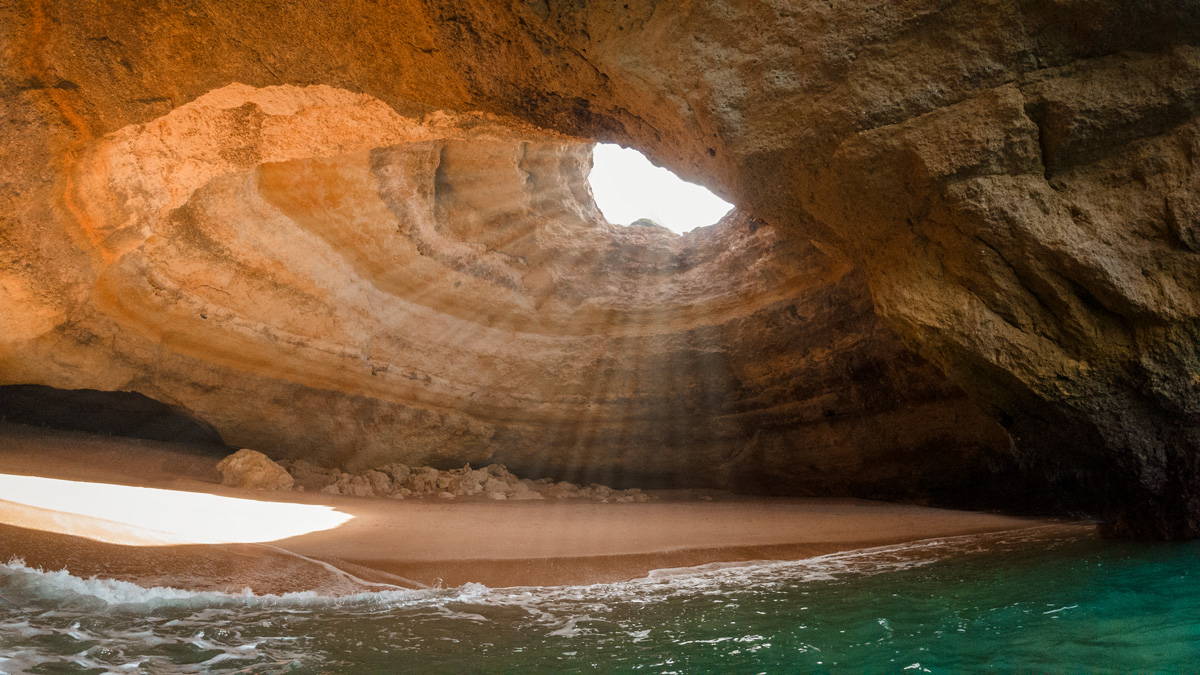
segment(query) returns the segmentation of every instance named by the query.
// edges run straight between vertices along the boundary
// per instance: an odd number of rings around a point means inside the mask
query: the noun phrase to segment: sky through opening
[[[701,186],[683,181],[666,169],[655,166],[638,151],[613,144],[596,144],[593,154],[593,165],[589,180],[596,203],[608,221],[615,224],[627,225],[641,218],[647,218],[677,233],[683,233],[698,227],[714,224],[734,206]]]

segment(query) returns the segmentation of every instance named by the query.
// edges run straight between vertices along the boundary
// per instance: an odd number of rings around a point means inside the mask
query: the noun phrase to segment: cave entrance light
[[[596,203],[608,221],[615,224],[628,225],[640,219],[649,219],[677,233],[682,233],[717,222],[734,207],[702,186],[684,181],[666,169],[654,165],[640,152],[613,144],[596,144],[593,153],[593,167],[588,177]]]

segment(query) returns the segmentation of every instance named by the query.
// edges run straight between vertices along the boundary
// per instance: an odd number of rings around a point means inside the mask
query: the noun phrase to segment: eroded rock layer
[[[598,213],[586,183],[591,144],[482,116],[436,113],[408,119],[372,98],[326,87],[250,87],[231,84],[148,123],[121,128],[86,146],[73,167],[68,198],[79,221],[51,223],[31,241],[68,247],[82,260],[74,269],[45,260],[30,272],[39,284],[69,284],[68,296],[47,298],[45,331],[10,341],[1,360],[4,380],[60,387],[139,391],[210,422],[232,444],[337,466],[368,467],[395,461],[449,465],[498,461],[531,475],[616,484],[717,486],[796,493],[927,494],[930,486],[897,487],[921,454],[931,482],[944,461],[978,473],[1006,447],[1005,435],[956,389],[876,322],[861,275],[799,240],[784,244],[773,229],[736,212],[720,224],[679,237],[661,228],[612,226]]]
[[[1111,518],[1116,531],[1164,536],[1200,535],[1199,216],[1200,4],[1175,2],[546,3],[460,1],[346,6],[166,3],[129,9],[31,1],[4,8],[0,197],[5,271],[0,286],[4,381],[135,389],[184,405],[230,434],[269,434],[292,452],[376,454],[370,429],[393,423],[423,448],[455,429],[458,452],[515,452],[527,461],[679,471],[678,459],[646,450],[671,433],[695,468],[753,455],[754,476],[818,476],[805,461],[878,466],[867,447],[883,448],[886,415],[916,421],[896,405],[970,408],[927,365],[903,349],[874,316],[988,408],[1011,432],[1024,471],[1052,480],[1063,501]],[[717,190],[743,209],[722,228],[681,240],[596,227],[569,244],[586,265],[555,267],[557,229],[585,231],[597,218],[579,192],[587,148],[576,139],[618,140]],[[338,122],[298,101],[366,93]],[[932,462],[960,451],[915,452],[935,423],[901,432],[910,458]],[[472,164],[522,185],[487,197]],[[843,365],[875,363],[881,404]],[[256,401],[273,432],[231,412],[239,398]],[[542,385],[524,370],[533,354],[545,355]],[[408,255],[413,271],[397,274],[383,259]],[[435,110],[486,111],[504,118],[434,114]],[[398,317],[427,337],[405,343]],[[690,420],[678,425],[634,424],[654,416]],[[973,475],[949,461],[946,481]],[[347,446],[345,417],[361,420]],[[838,428],[845,410],[864,424]],[[830,392],[850,406],[816,404]],[[567,442],[545,428],[574,428]],[[525,410],[537,423],[504,417]]]

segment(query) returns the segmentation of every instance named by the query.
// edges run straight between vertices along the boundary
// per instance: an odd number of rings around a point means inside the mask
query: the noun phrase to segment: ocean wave
[[[1024,531],[937,539],[844,552],[793,561],[760,561],[658,570],[638,580],[580,586],[491,588],[478,584],[429,589],[387,588],[333,596],[312,591],[280,594],[194,590],[99,577],[83,578],[67,570],[47,571],[14,559],[0,567],[0,638],[0,675],[9,675],[54,663],[66,671],[171,673],[252,672],[258,673],[323,672],[342,663],[340,653],[380,664],[395,658],[425,659],[424,652],[443,656],[424,661],[434,671],[454,672],[466,663],[470,649],[459,654],[459,643],[504,650],[505,658],[519,658],[525,649],[557,654],[541,665],[554,666],[581,646],[599,649],[616,641],[650,646],[692,634],[673,625],[699,615],[749,621],[766,598],[800,600],[849,580],[926,566],[951,557],[983,552],[1028,549],[1042,551],[1083,536],[1084,529],[1036,528]],[[745,654],[768,646],[760,631],[729,636]],[[392,672],[384,667],[369,672]]]
[[[1076,526],[1040,526],[1016,531],[937,538],[895,545],[866,548],[789,561],[751,561],[654,570],[642,578],[620,582],[572,586],[490,588],[475,582],[452,588],[408,589],[397,587],[346,594],[331,595],[308,591],[274,594],[254,594],[248,587],[236,592],[187,590],[169,586],[142,586],[129,581],[96,577],[82,578],[66,570],[48,571],[28,566],[19,558],[0,565],[0,593],[6,601],[19,605],[21,600],[50,603],[99,604],[128,608],[256,606],[339,607],[386,608],[440,606],[456,603],[529,605],[536,600],[547,601],[614,598],[624,596],[655,597],[750,585],[826,581],[843,577],[875,575],[928,565],[946,557],[1026,545],[1036,539],[1060,539],[1084,536],[1084,530]]]
[[[142,586],[129,581],[97,577],[85,578],[73,575],[67,570],[50,571],[28,566],[20,559],[13,559],[0,566],[0,586],[5,601],[19,608],[23,603],[119,606],[130,610],[169,607],[191,607],[260,606],[264,607],[375,606],[399,607],[440,605],[452,602],[468,602],[487,593],[487,587],[472,583],[450,589],[392,589],[333,596],[313,591],[304,591],[281,594],[254,594],[249,587],[236,592],[188,590],[169,586]]]

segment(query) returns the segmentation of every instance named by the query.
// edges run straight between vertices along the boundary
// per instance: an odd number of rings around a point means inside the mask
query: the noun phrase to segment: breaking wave
[[[197,591],[104,578],[80,578],[67,570],[47,571],[13,560],[0,567],[0,675],[27,672],[134,672],[157,673],[206,672],[326,672],[340,664],[363,663],[354,672],[388,672],[398,663],[423,663],[428,670],[454,670],[465,663],[455,650],[434,661],[424,660],[460,642],[476,649],[503,649],[504,658],[520,657],[523,667],[561,669],[563,653],[542,654],[545,645],[592,639],[611,632],[622,645],[646,645],[663,631],[647,623],[643,611],[674,618],[680,611],[726,612],[742,601],[760,604],[777,595],[792,601],[810,588],[925,567],[936,562],[976,553],[1035,548],[1041,550],[1085,535],[1052,526],[1006,533],[945,538],[831,554],[797,561],[720,564],[656,571],[641,580],[583,586],[497,588],[470,583],[456,588],[408,589],[394,587],[335,596],[311,591],[269,595],[250,592]],[[354,656],[339,662],[341,651]]]

